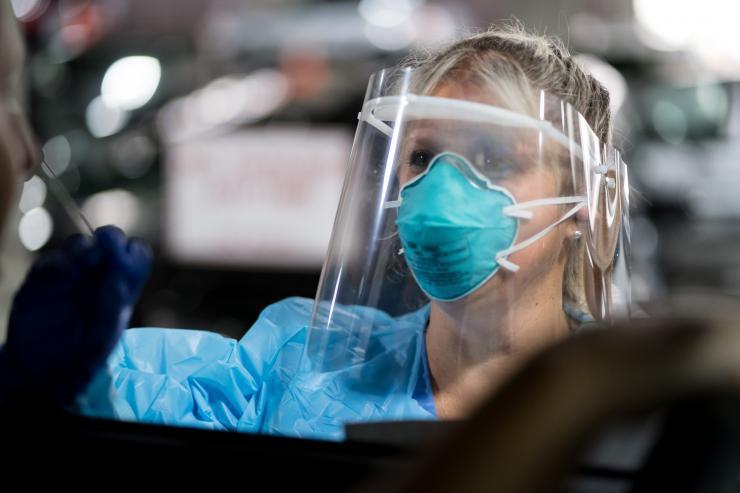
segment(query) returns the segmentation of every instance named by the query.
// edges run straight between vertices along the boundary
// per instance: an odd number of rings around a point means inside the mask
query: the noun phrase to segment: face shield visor
[[[628,302],[629,271],[626,267],[626,168],[617,151],[601,143],[582,116],[569,105],[538,90],[505,97],[480,85],[447,83],[433,87],[412,69],[389,69],[372,76],[361,113],[329,249],[321,277],[301,366],[313,381],[304,383],[305,398],[343,406],[352,401],[355,421],[424,417],[424,410],[435,413],[429,394],[433,386],[429,339],[433,330],[445,332],[444,360],[453,374],[491,359],[498,354],[524,352],[573,332],[584,322],[609,320],[616,309],[622,315]]]

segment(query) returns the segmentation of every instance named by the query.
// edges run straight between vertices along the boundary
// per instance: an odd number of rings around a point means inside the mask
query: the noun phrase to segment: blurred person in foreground
[[[69,238],[61,249],[49,253],[35,263],[14,299],[8,323],[7,340],[0,350],[0,411],[31,409],[44,412],[53,408],[71,410],[77,409],[77,399],[104,364],[106,358],[127,325],[140,290],[149,273],[151,256],[148,246],[138,241],[130,240],[116,227],[105,227],[97,229],[92,237],[80,235]],[[34,135],[29,126],[21,102],[25,47],[9,2],[0,3],[0,129],[0,231],[5,231],[11,208],[17,204],[22,183],[33,173],[40,158]]]
[[[707,298],[687,306],[673,306],[670,317],[619,324],[606,331],[588,331],[542,351],[502,385],[462,427],[426,451],[422,461],[403,474],[378,476],[377,481],[354,490],[368,493],[377,491],[418,492],[533,492],[578,490],[570,481],[578,477],[586,451],[609,425],[624,419],[646,418],[660,412],[658,444],[642,464],[635,464],[633,473],[617,480],[618,486],[608,485],[608,475],[596,490],[627,490],[625,483],[631,483],[630,491],[653,491],[722,492],[735,490],[740,469],[737,458],[740,453],[740,338],[738,310],[707,310]],[[632,454],[624,450],[610,456],[622,460]]]

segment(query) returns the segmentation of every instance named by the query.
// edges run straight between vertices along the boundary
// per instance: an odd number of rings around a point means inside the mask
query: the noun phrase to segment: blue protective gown
[[[308,371],[299,362],[305,348],[313,301],[305,298],[289,298],[265,308],[252,328],[238,341],[205,331],[148,328],[127,330],[110,357],[105,371],[98,376],[80,401],[82,414],[161,424],[193,426],[205,428],[312,438],[340,440],[344,438],[344,424],[350,422],[436,418],[424,337],[429,314],[429,307],[395,318],[381,311],[362,307],[344,307],[335,312],[335,326],[340,327],[360,318],[373,317],[373,330],[362,365],[332,365],[330,360],[321,372]],[[335,333],[339,336],[347,333],[340,330]]]

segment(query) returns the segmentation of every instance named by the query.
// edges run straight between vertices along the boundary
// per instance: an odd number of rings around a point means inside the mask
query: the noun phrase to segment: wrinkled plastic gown
[[[210,332],[175,329],[129,329],[109,359],[106,371],[101,372],[80,401],[81,412],[87,415],[153,423],[311,438],[340,440],[344,438],[343,424],[353,422],[417,419],[434,419],[435,415],[423,336],[429,313],[428,307],[396,318],[377,310],[361,307],[341,307],[336,331],[330,337],[340,347],[351,347],[340,325],[372,315],[374,323],[366,361],[359,365],[333,368],[323,360],[321,372],[301,370],[300,359],[306,344],[307,326],[311,316],[312,300],[300,298],[289,298],[266,308],[252,328],[238,341]]]

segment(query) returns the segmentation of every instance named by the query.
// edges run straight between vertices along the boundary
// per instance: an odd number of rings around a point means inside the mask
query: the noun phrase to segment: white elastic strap
[[[401,207],[400,206],[402,201],[403,200],[399,199],[398,200],[388,201],[386,201],[383,207],[386,209],[395,208]]]
[[[506,257],[531,245],[542,238],[559,225],[577,213],[580,209],[587,204],[584,202],[579,202],[557,221],[526,240],[507,249],[501,251],[496,254],[496,260],[499,265],[513,272],[519,271],[519,266],[509,261]]]
[[[559,205],[585,202],[587,197],[581,196],[564,196],[562,197],[546,198],[523,202],[509,206],[503,207],[503,214],[510,217],[514,217],[526,219],[531,219],[533,215],[532,211],[525,210],[532,208],[551,205]]]
[[[519,266],[511,262],[505,258],[499,258],[498,260],[497,258],[497,263],[502,267],[512,272],[516,272],[519,270]]]

